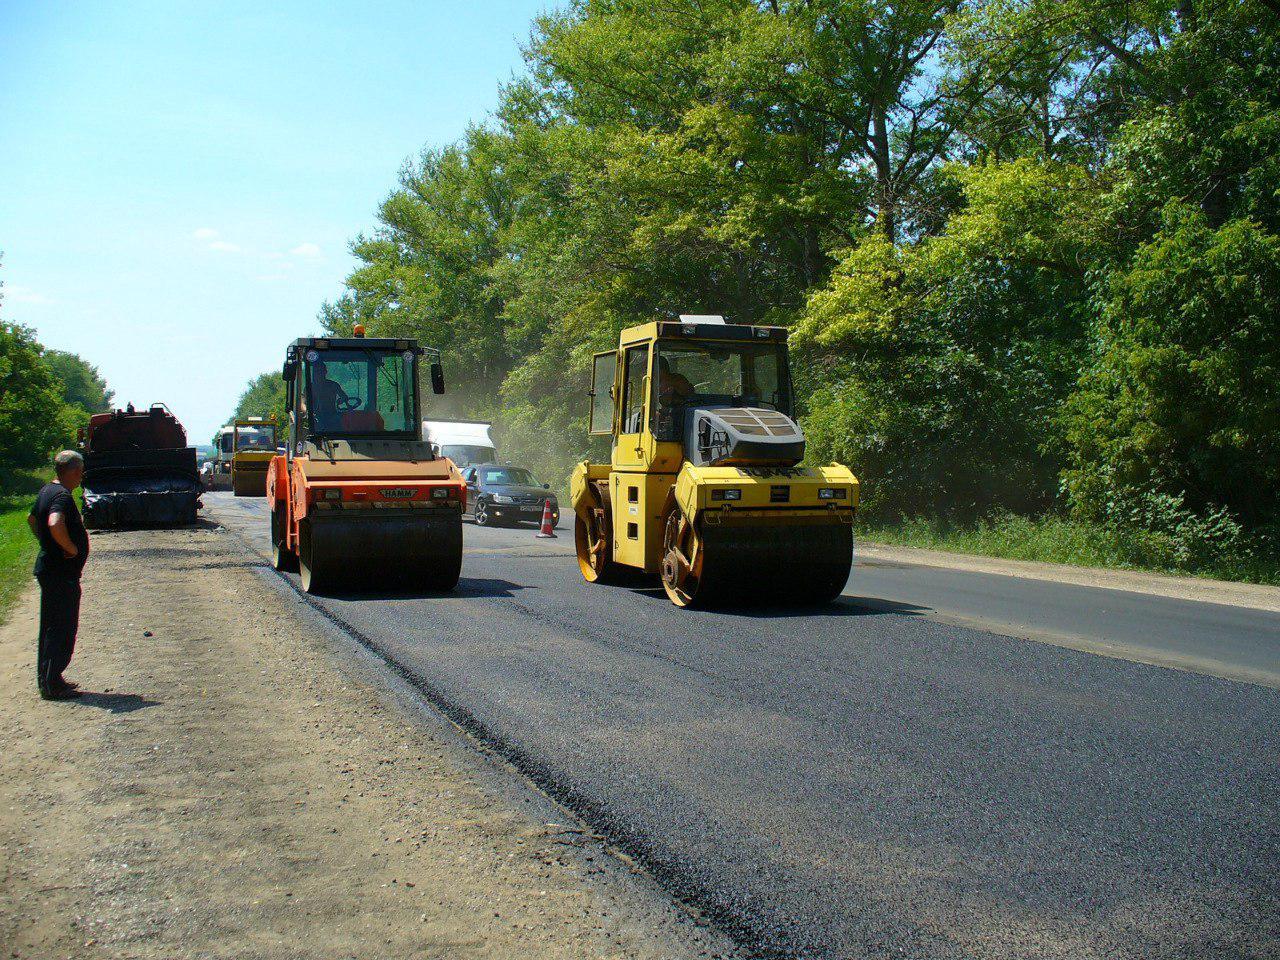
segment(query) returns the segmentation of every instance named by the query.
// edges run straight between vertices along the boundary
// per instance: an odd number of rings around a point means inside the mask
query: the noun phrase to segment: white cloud
[[[319,258],[322,254],[321,248],[317,244],[310,242],[304,242],[291,249],[290,253],[297,257],[308,258]]]
[[[201,240],[212,240],[218,236],[218,231],[209,227],[202,227],[195,230],[192,235],[194,239]]]
[[[30,288],[19,285],[5,284],[0,290],[6,300],[13,304],[40,305],[45,305],[53,302],[50,298]]]
[[[215,240],[208,244],[208,249],[219,252],[232,253],[237,253],[241,252],[241,247],[233,243],[220,240]]]

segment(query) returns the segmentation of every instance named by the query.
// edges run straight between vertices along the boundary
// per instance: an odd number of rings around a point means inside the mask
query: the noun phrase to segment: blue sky
[[[452,142],[496,105],[499,86],[523,69],[519,52],[535,15],[554,5],[550,0],[502,0],[335,3],[177,2],[64,3],[47,0],[0,0],[0,241],[5,319],[33,327],[45,345],[76,352],[98,366],[121,402],[167,402],[201,444],[230,413],[248,378],[280,364],[288,340],[315,331],[318,306],[338,295],[352,262],[346,245],[357,232],[371,228],[377,203],[392,189],[400,164],[425,146]]]

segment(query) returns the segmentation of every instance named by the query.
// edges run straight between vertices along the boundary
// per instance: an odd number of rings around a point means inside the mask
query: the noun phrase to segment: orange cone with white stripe
[[[539,532],[536,536],[539,538],[555,538],[558,536],[554,533],[550,500],[544,500],[544,508]]]

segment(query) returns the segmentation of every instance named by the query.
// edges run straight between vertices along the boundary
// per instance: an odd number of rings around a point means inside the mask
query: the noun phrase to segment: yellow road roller
[[[247,417],[234,419],[231,466],[230,470],[233,495],[237,497],[265,497],[268,468],[277,451],[277,427],[275,418]]]
[[[610,464],[578,463],[571,478],[576,550],[581,572],[588,582],[612,582],[628,568],[660,579],[669,599],[681,608],[755,601],[811,603],[829,602],[841,593],[850,573],[853,553],[852,527],[860,483],[846,466],[802,466],[806,441],[796,421],[785,328],[731,324],[716,316],[683,316],[677,321],[656,321],[622,330],[618,349],[594,355],[588,432],[613,437]]]

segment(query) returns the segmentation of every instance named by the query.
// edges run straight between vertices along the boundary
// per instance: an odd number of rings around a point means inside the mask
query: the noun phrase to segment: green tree
[[[811,394],[806,422],[813,457],[854,463],[868,477],[868,508],[899,514],[952,512],[969,517],[996,506],[1015,509],[1044,508],[1056,496],[1058,460],[1046,446],[1058,407],[1070,393],[1085,351],[1088,293],[1085,279],[1098,189],[1084,171],[1068,165],[1021,160],[953,170],[965,203],[940,235],[908,247],[891,245],[883,235],[869,236],[847,254],[828,287],[815,292],[792,338]]]
[[[1280,304],[1280,237],[1255,223],[1238,219],[1215,229],[1203,212],[1177,201],[1166,208],[1160,233],[1141,248],[1129,267],[1110,276],[1097,333],[1099,354],[1064,413],[1071,458],[1064,478],[1073,504],[1084,514],[1103,518],[1152,492],[1176,498],[1198,514],[1224,508],[1250,526],[1280,523]]]
[[[256,377],[248,383],[237,404],[233,418],[276,416],[281,425],[287,420],[286,392],[285,385],[278,371],[268,371]]]
[[[71,409],[64,403],[57,379],[42,356],[42,350],[30,329],[0,320],[0,487],[10,486],[17,472],[47,467],[51,453],[70,442],[74,435],[74,419]]]
[[[88,414],[104,412],[111,410],[114,395],[95,367],[75,354],[57,350],[46,349],[43,354],[45,362],[60,384],[64,400],[69,404],[79,408]]]

